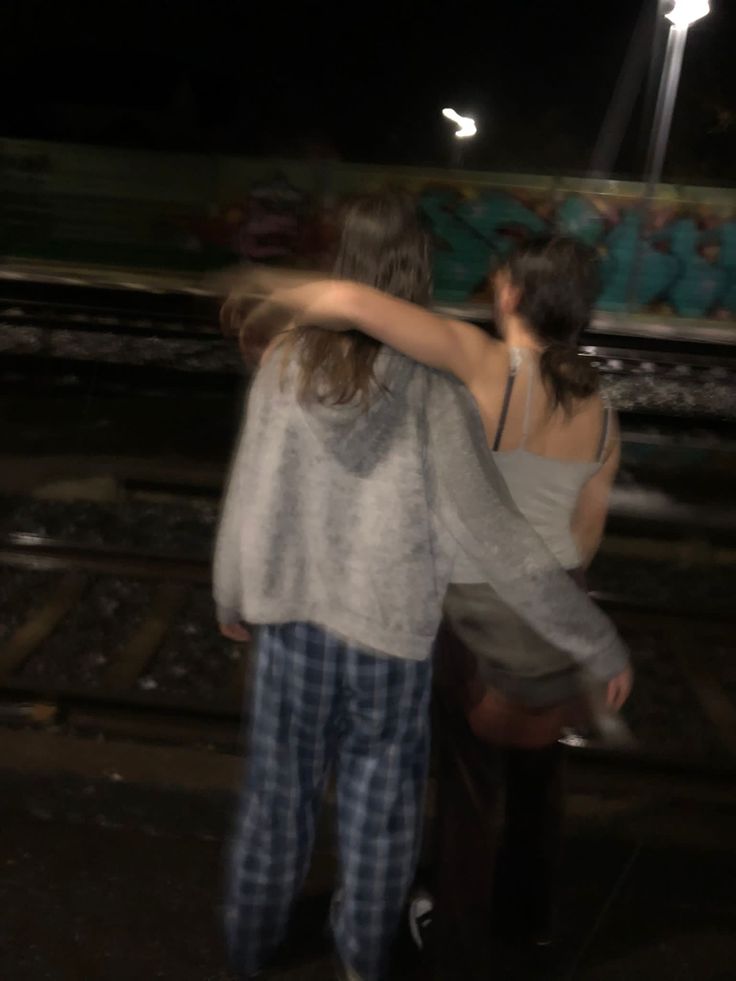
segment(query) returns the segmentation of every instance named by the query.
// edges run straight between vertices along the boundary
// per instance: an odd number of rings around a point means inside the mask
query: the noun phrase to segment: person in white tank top
[[[537,351],[529,347],[510,347],[510,368],[498,425],[493,443],[494,459],[518,508],[536,530],[564,568],[575,569],[581,566],[583,559],[590,560],[591,548],[576,540],[574,528],[578,513],[578,502],[584,487],[596,476],[608,458],[617,463],[618,447],[611,442],[611,408],[605,404],[595,458],[591,460],[563,459],[530,450],[528,446],[536,394],[544,382],[540,369],[540,358]],[[515,388],[526,387],[520,437],[511,448],[503,448],[508,409]],[[603,479],[613,477],[610,466]]]

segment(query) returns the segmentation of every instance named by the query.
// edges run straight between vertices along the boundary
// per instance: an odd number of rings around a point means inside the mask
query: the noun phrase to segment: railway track
[[[38,263],[7,258],[0,268],[0,296],[36,298],[38,294],[69,296],[71,290],[89,298],[95,294],[104,299],[117,296],[116,306],[142,305],[182,303],[189,314],[194,304],[210,304],[217,301],[222,291],[213,288],[212,280],[199,274],[187,274],[171,271],[152,271],[71,265],[67,263]],[[591,327],[591,336],[623,338],[630,337],[636,345],[643,337],[659,343],[693,343],[697,345],[736,346],[736,331],[733,324],[677,318],[673,320],[656,316],[639,316],[632,318],[625,314],[598,312]],[[489,305],[471,303],[442,304],[438,307],[448,315],[481,323],[490,323],[491,313]]]
[[[7,291],[0,288],[0,322],[7,326],[37,328],[51,330],[70,330],[83,333],[107,333],[118,336],[199,340],[209,337],[221,338],[218,322],[218,307],[214,298],[189,297],[183,298],[150,294],[142,295],[119,291],[107,292],[81,287],[68,287],[64,289]]]
[[[5,631],[0,636],[0,722],[51,725],[149,739],[202,741],[229,748],[237,745],[244,686],[247,682],[247,652],[219,637],[212,617],[208,561],[90,547],[30,536],[18,536],[0,541],[0,572]],[[590,741],[573,739],[572,753],[579,759],[613,761],[622,766],[714,776],[736,773],[736,617],[728,611],[712,614],[696,608],[655,606],[632,596],[595,593],[593,598],[610,614],[631,646],[639,678],[628,719],[637,743],[625,750],[607,748]]]
[[[205,343],[219,340],[218,296],[199,279],[164,274],[147,275],[130,271],[104,274],[100,271],[34,273],[0,266],[0,327],[25,329],[39,332],[87,334],[175,342]],[[604,373],[632,373],[683,378],[690,374],[716,380],[732,380],[736,372],[736,328],[728,324],[694,324],[687,322],[665,322],[651,318],[632,321],[620,316],[600,314],[585,337],[581,352],[595,361]],[[439,305],[444,312],[482,324],[490,324],[489,307],[466,305],[458,307]]]
[[[130,321],[116,326],[88,321],[81,330],[72,324],[38,326],[19,317],[12,323],[0,312],[0,378],[5,392],[84,391],[89,395],[102,396],[132,390],[178,393],[183,387],[205,391],[216,389],[224,396],[235,398],[243,378],[243,367],[236,343],[224,340],[211,322],[202,327],[169,319],[143,328]],[[717,353],[586,345],[584,354],[597,364],[604,388],[620,412],[625,431],[638,441],[678,441],[695,438],[735,441],[736,407],[732,396],[736,382],[736,360]]]

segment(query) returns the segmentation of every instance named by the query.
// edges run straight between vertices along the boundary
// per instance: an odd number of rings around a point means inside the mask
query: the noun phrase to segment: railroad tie
[[[624,558],[674,561],[686,566],[711,567],[731,567],[736,565],[736,549],[726,546],[716,546],[704,541],[690,540],[663,540],[643,538],[627,538],[619,536],[608,535],[604,540],[600,549],[602,554]]]
[[[0,684],[4,684],[8,679],[34,652],[53,632],[61,621],[79,601],[87,582],[86,577],[78,572],[65,573],[55,584],[44,604],[31,612],[26,621],[18,627],[6,642],[0,648]]]
[[[141,675],[160,647],[183,604],[187,591],[187,585],[167,582],[159,585],[144,620],[132,635],[111,664],[104,678],[103,689],[109,692],[118,692],[130,689]]]
[[[736,757],[736,706],[713,668],[703,661],[703,638],[686,634],[679,634],[674,646],[676,660],[682,672],[706,717],[715,730],[723,747],[732,755]]]

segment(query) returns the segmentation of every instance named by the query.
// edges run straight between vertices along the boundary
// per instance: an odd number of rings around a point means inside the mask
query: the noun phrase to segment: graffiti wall
[[[736,209],[699,202],[656,200],[650,209],[643,208],[640,197],[597,192],[583,188],[559,189],[541,200],[521,191],[495,189],[466,194],[440,189],[426,190],[420,197],[422,208],[429,217],[436,236],[436,279],[438,290],[448,297],[463,299],[482,288],[487,269],[524,237],[554,230],[575,236],[600,250],[603,287],[599,307],[608,310],[665,311],[689,318],[736,317]]]
[[[15,141],[0,141],[0,251],[5,255],[163,266],[170,268],[207,268],[234,259],[315,266],[325,263],[334,235],[336,211],[345,195],[392,184],[412,190],[434,233],[436,293],[440,299],[464,301],[485,293],[489,270],[523,238],[556,229],[594,245],[601,254],[603,288],[598,305],[608,311],[659,312],[685,317],[736,319],[736,191],[708,188],[661,186],[650,206],[642,207],[643,186],[633,183],[338,164],[322,160],[296,162],[170,155]]]

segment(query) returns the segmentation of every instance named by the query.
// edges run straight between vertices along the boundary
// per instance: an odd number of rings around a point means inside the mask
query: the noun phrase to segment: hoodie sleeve
[[[246,458],[246,425],[242,424],[227,483],[219,520],[215,543],[213,567],[213,591],[217,612],[217,619],[220,624],[229,624],[237,622],[242,618],[243,593],[241,559],[241,510],[244,481],[244,470]]]
[[[434,510],[461,550],[475,561],[494,591],[539,634],[599,679],[607,680],[619,673],[628,663],[628,653],[610,621],[572,581],[515,506],[488,450],[486,436],[474,399],[464,387],[435,372],[429,379],[427,403],[428,458]]]

